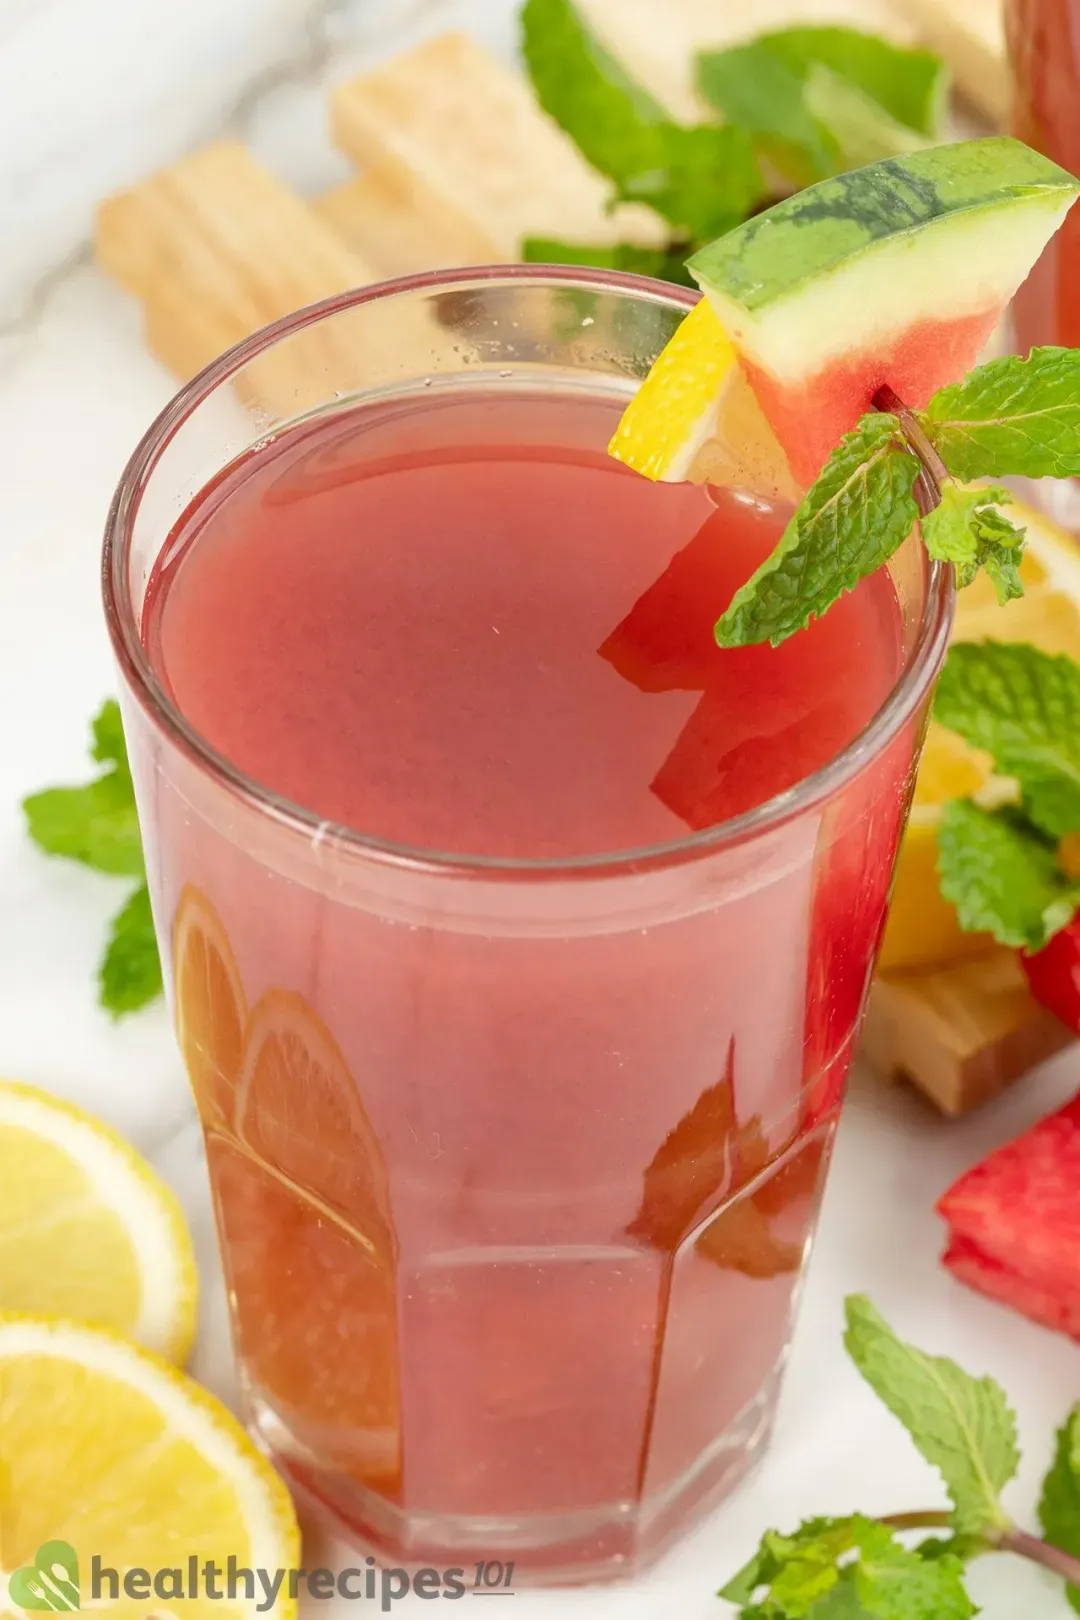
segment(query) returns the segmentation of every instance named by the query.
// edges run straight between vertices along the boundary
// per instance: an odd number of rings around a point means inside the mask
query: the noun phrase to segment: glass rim
[[[391,867],[448,875],[529,879],[610,875],[672,865],[738,846],[775,829],[832,796],[890,741],[919,705],[943,656],[951,625],[953,597],[951,570],[944,563],[929,561],[924,602],[915,641],[890,692],[866,726],[839,753],[791,787],[739,815],[708,828],[646,846],[570,857],[521,858],[439,851],[378,837],[326,819],[256,780],[220,754],[185,717],[156,674],[144,648],[129,585],[129,553],[139,502],[171,441],[197,408],[240,369],[283,339],[332,316],[381,299],[430,291],[460,291],[500,284],[562,285],[593,294],[621,294],[686,313],[699,301],[694,290],[627,273],[570,266],[495,264],[417,273],[351,289],[295,311],[262,328],[218,356],[179,389],[151,423],[128,460],[108,509],[101,562],[101,582],[107,627],[120,670],[149,718],[189,760],[246,806],[297,833]]]

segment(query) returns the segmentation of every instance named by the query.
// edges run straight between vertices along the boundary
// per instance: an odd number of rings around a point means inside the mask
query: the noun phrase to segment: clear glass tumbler
[[[1080,0],[1008,0],[1005,8],[1012,81],[1011,126],[1014,134],[1073,173],[1080,173]],[[1044,253],[1013,304],[1012,316],[1021,352],[1042,344],[1080,345],[1080,208],[1074,207]]]
[[[1005,11],[1012,86],[1011,132],[1073,173],[1080,174],[1080,0],[1007,0]],[[1074,206],[1015,298],[1010,313],[1016,348],[1023,354],[1040,345],[1080,346],[1080,207]],[[1033,494],[1061,523],[1080,531],[1080,481],[1044,481]]]
[[[455,387],[528,388],[625,400],[693,301],[688,293],[632,277],[521,267],[422,276],[350,294],[289,317],[226,354],[180,392],[134,452],[110,512],[104,558],[104,589],[171,1003],[203,1126],[248,1423],[295,1491],[352,1540],[394,1563],[454,1566],[479,1558],[513,1561],[515,1583],[613,1579],[647,1565],[741,1479],[767,1442],[843,1090],[877,949],[934,677],[948,637],[952,587],[912,538],[889,565],[902,616],[903,672],[866,730],[829,765],[759,808],[665,846],[567,861],[464,857],[395,845],[322,820],[244,776],[194,730],[153,671],[140,632],[148,580],[174,526],[201,489],[298,415]]]

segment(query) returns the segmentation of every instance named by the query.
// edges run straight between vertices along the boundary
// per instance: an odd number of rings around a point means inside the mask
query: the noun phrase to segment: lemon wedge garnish
[[[796,500],[799,494],[785,457],[738,362],[735,350],[711,304],[703,297],[679,325],[626,410],[608,448],[612,456],[653,481],[711,483],[739,488],[768,499]]]
[[[25,1085],[0,1081],[0,1312],[26,1312],[63,1317],[110,1328],[182,1365],[189,1354],[195,1330],[197,1289],[195,1263],[184,1217],[173,1194],[122,1137],[78,1109]]]

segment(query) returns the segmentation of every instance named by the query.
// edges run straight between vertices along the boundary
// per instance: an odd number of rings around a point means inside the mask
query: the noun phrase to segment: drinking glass
[[[1012,132],[1074,174],[1080,174],[1080,0],[1006,0],[1006,20],[1012,81]],[[1074,206],[1015,298],[1011,312],[1017,349],[1024,354],[1040,344],[1080,347],[1080,208]],[[1080,481],[1042,482],[1034,498],[1069,528],[1080,529]]]
[[[1073,173],[1080,173],[1080,0],[1007,0],[1006,14],[1012,81],[1012,130],[1017,136]],[[1018,341],[1023,352],[1040,343],[1080,347],[1080,209],[1074,208],[1053,239],[1012,306]]]
[[[322,819],[245,776],[193,729],[153,669],[140,634],[148,580],[179,520],[200,491],[295,418],[365,401],[436,398],[447,388],[528,389],[625,401],[693,302],[690,293],[636,278],[569,269],[501,267],[420,276],[344,295],[286,318],[227,353],[181,390],[137,447],[113,502],[104,549],[104,591],[170,1001],[203,1127],[247,1422],[297,1494],[351,1540],[395,1564],[470,1567],[476,1559],[514,1564],[514,1584],[612,1579],[647,1565],[744,1477],[770,1435],[835,1127],[879,941],[932,686],[948,638],[952,585],[913,536],[889,564],[899,611],[902,668],[893,690],[865,730],[826,766],[755,810],[658,847],[561,860],[466,857],[396,844]],[[264,1099],[258,1132],[250,1128],[252,1087]]]

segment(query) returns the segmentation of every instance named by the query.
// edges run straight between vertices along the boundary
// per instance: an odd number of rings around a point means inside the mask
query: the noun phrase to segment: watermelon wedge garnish
[[[709,303],[686,318],[624,416],[610,449],[613,455],[653,479],[714,478],[708,467],[736,463],[747,416],[743,387],[748,382],[799,486],[809,485],[840,440],[871,407],[875,393],[886,383],[912,408],[921,408],[939,388],[962,377],[973,366],[1003,311],[1078,195],[1077,179],[1016,139],[1001,137],[921,150],[827,180],[782,201],[696,254],[688,265]],[[750,487],[760,482],[752,473],[769,462],[757,431],[752,448]]]
[[[1050,1328],[1080,1338],[1080,1101],[1079,1097],[965,1174],[942,1198],[937,1208],[948,1224],[950,1239],[943,1263],[963,1283]]]

